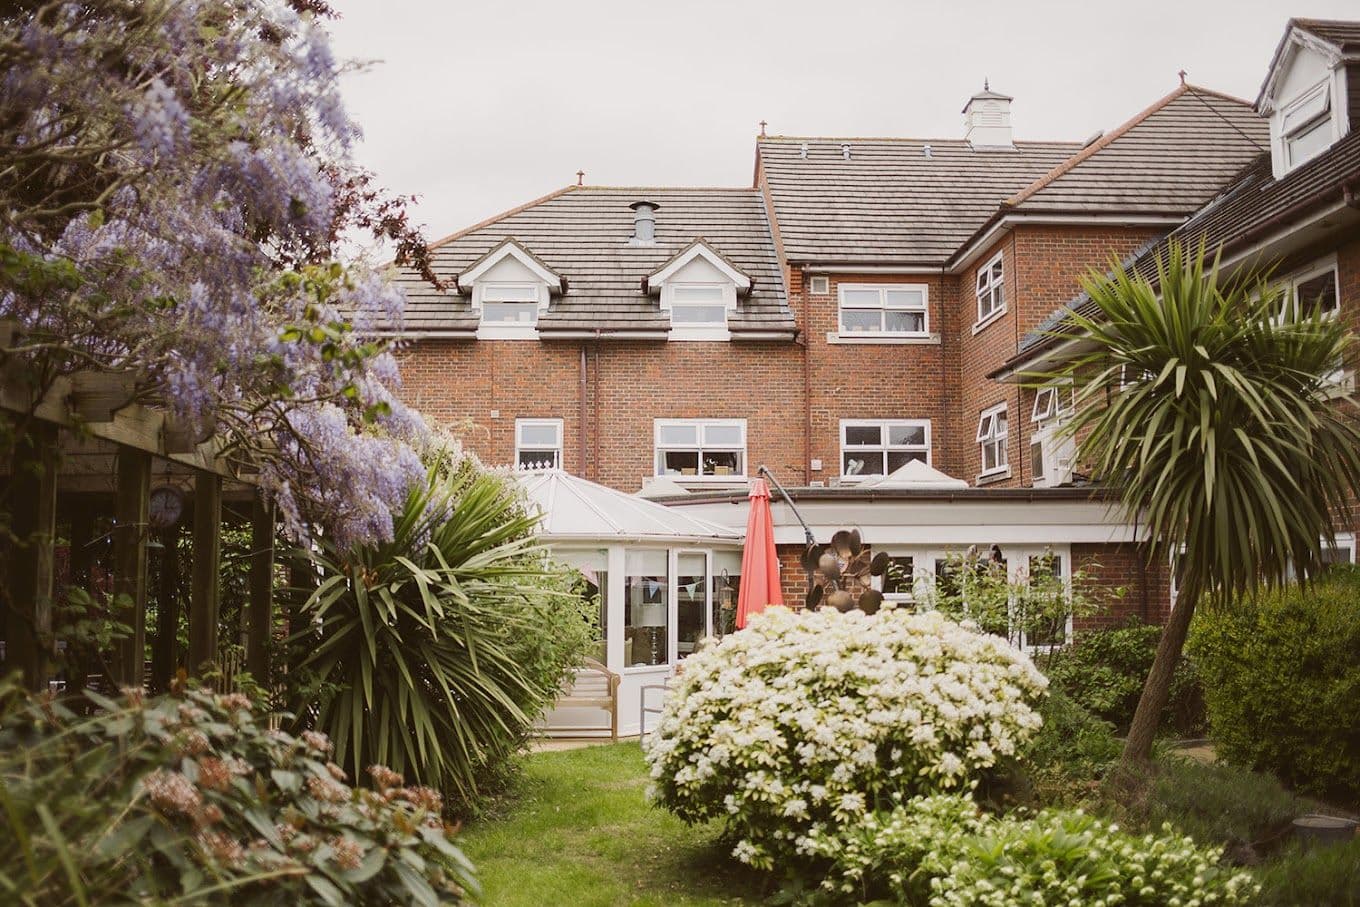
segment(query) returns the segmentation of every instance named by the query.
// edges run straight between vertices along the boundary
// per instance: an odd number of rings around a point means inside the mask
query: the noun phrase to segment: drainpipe
[[[765,476],[772,483],[803,528],[807,545],[811,546],[816,544],[815,537],[785,489],[766,466],[762,464],[757,468],[757,474]]]
[[[810,335],[810,294],[808,288],[808,272],[805,265],[801,270],[802,308],[802,327],[801,338],[803,349],[802,361],[803,381],[803,406],[804,414],[803,436],[804,454],[801,466],[805,484],[811,484],[811,462],[812,424],[811,401],[810,358],[812,353]]]
[[[586,476],[587,434],[587,343],[583,340],[580,346],[579,369],[578,428],[578,475]]]

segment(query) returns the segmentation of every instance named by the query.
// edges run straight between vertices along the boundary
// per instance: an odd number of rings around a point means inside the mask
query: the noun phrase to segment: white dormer
[[[984,82],[984,90],[972,96],[962,110],[965,120],[965,140],[976,150],[1014,150],[1010,108],[1013,98],[990,90],[988,82]]]
[[[1346,62],[1344,49],[1292,22],[1277,51],[1257,102],[1257,111],[1270,120],[1272,169],[1277,179],[1320,154],[1347,134],[1349,126]]]
[[[480,318],[477,338],[482,339],[536,339],[538,318],[548,310],[552,293],[562,293],[564,280],[514,239],[506,239],[460,274],[458,280],[460,291],[470,293],[472,309]]]
[[[647,292],[659,295],[661,311],[671,316],[670,340],[729,340],[730,336],[727,321],[728,315],[736,310],[738,293],[750,292],[752,281],[706,242],[699,238],[647,278]]]

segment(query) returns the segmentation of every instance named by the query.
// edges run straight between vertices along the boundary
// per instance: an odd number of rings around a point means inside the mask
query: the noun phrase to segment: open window
[[[1000,316],[1005,310],[1003,253],[999,252],[976,272],[977,327],[981,326]]]
[[[980,448],[981,478],[1004,474],[1009,470],[1007,447],[1008,432],[1007,413],[1007,405],[1003,403],[982,411],[980,417],[976,438]]]

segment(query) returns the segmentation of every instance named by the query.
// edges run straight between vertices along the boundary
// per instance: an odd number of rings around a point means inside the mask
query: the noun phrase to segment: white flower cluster
[[[733,855],[749,865],[768,869],[777,857],[811,856],[820,837],[918,795],[972,788],[981,771],[1014,754],[1042,725],[1036,708],[1048,683],[1026,656],[1003,640],[934,614],[885,609],[874,615],[825,609],[806,614],[773,607],[752,620],[747,628],[688,658],[678,684],[671,690],[655,732],[645,741],[655,800],[689,822],[724,816],[739,840]]]

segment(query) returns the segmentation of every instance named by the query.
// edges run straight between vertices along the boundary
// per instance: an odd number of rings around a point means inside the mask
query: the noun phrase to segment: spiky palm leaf
[[[1066,429],[1078,439],[1078,457],[1117,494],[1125,516],[1147,526],[1155,557],[1178,551],[1180,595],[1164,640],[1170,664],[1159,655],[1143,699],[1147,700],[1161,674],[1168,682],[1195,604],[1224,605],[1265,585],[1282,583],[1292,570],[1307,579],[1323,564],[1323,541],[1332,536],[1334,520],[1360,488],[1360,435],[1352,403],[1340,399],[1333,372],[1348,356],[1353,340],[1346,328],[1305,299],[1295,308],[1265,270],[1248,268],[1226,277],[1204,252],[1172,245],[1157,263],[1156,284],[1118,264],[1109,276],[1093,274],[1083,283],[1095,311],[1071,316],[1084,349],[1055,374],[1028,376],[1031,381],[1072,380],[1077,390],[1076,414]],[[1162,703],[1151,709],[1153,728]]]
[[[322,578],[304,608],[313,626],[299,636],[310,648],[299,668],[307,682],[293,706],[301,720],[329,733],[336,745],[336,761],[354,775],[376,763],[388,765],[414,781],[436,787],[460,804],[472,804],[487,768],[515,751],[589,641],[584,621],[578,634],[551,619],[553,610],[571,611],[563,579],[531,532],[537,518],[529,514],[507,480],[446,459],[436,463],[425,486],[412,493],[394,527],[394,539],[385,545],[341,550],[323,539],[310,556]]]

